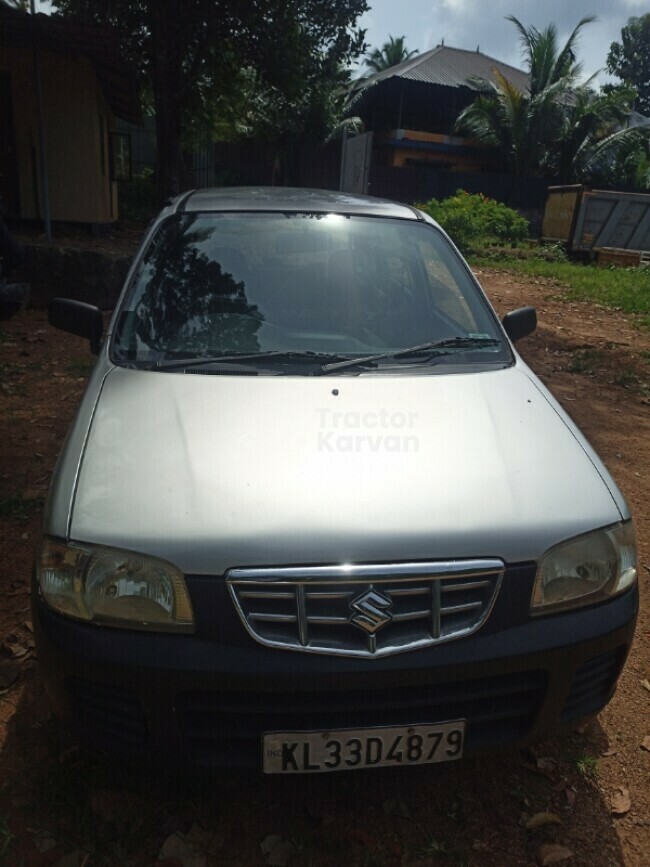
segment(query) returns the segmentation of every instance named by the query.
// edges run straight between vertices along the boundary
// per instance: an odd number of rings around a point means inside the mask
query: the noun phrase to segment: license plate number
[[[262,737],[263,757],[263,769],[265,773],[298,773],[335,771],[374,767],[414,765],[458,760],[462,757],[466,721],[453,721],[439,724],[343,730],[323,732],[266,733]]]

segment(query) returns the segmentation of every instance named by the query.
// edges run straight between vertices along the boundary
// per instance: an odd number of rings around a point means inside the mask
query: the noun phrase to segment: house
[[[134,73],[120,56],[113,31],[75,19],[39,14],[34,16],[10,7],[0,0],[0,195],[9,218],[24,220],[44,219],[46,209],[45,192],[47,188],[51,220],[102,226],[114,222],[118,217],[115,160],[122,140],[115,138],[115,117],[136,123],[140,121],[139,93]]]
[[[495,172],[503,169],[498,151],[477,144],[455,132],[455,121],[461,111],[475,100],[479,89],[472,78],[495,80],[495,69],[522,90],[528,89],[529,79],[526,73],[482,53],[439,45],[400,64],[360,80],[353,89],[358,95],[355,111],[364,121],[366,129],[373,132],[373,164],[378,167],[434,169],[456,172]]]

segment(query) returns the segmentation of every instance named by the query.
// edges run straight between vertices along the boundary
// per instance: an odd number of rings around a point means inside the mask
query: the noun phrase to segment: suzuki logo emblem
[[[351,615],[349,621],[371,635],[392,621],[390,610],[393,604],[391,598],[374,589],[370,589],[359,596],[350,603]]]

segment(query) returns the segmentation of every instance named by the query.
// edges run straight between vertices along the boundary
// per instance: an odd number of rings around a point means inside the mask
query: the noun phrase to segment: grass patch
[[[632,370],[627,369],[622,371],[614,377],[613,382],[614,384],[625,388],[640,385],[640,380],[636,373]]]
[[[598,758],[592,755],[584,754],[577,758],[576,763],[576,768],[582,776],[588,779],[596,779],[598,775]]]
[[[567,371],[577,373],[590,373],[595,371],[605,360],[605,355],[604,351],[596,349],[577,350],[568,365]]]
[[[532,278],[543,278],[553,280],[567,288],[568,292],[561,297],[566,300],[576,300],[591,301],[610,308],[619,309],[626,313],[639,315],[639,325],[650,329],[650,270],[615,268],[608,269],[565,261],[548,261],[538,256],[522,259],[500,254],[496,256],[471,257],[470,262],[473,266],[503,269]]]
[[[85,377],[89,376],[95,365],[96,361],[94,357],[92,358],[80,358],[72,360],[67,366],[67,372],[73,375]]]

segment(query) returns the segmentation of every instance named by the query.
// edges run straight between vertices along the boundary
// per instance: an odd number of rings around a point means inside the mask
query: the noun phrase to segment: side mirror
[[[502,321],[503,326],[510,339],[514,342],[530,334],[536,329],[537,323],[537,318],[535,308],[528,306],[510,312],[505,315]]]
[[[90,343],[91,353],[98,354],[103,332],[103,319],[101,311],[97,307],[81,302],[70,299],[56,298],[49,303],[49,324],[57,328],[88,339]]]

